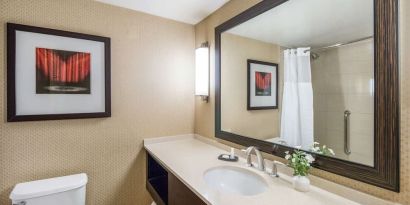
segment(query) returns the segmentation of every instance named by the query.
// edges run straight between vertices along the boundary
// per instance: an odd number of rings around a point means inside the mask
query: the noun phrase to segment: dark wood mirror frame
[[[350,178],[380,187],[397,192],[400,190],[399,179],[400,130],[399,123],[399,77],[398,44],[398,0],[374,0],[374,62],[375,92],[374,147],[374,167],[364,165],[340,159],[320,155],[316,155],[316,161],[314,167]],[[221,130],[221,34],[226,31],[263,13],[287,1],[288,0],[264,0],[238,15],[215,28],[215,60],[216,64],[215,81],[215,85],[216,89],[215,94],[216,99],[215,112],[215,137],[245,146],[257,146],[263,151],[280,157],[284,157],[284,152],[293,150],[293,148],[242,136],[227,132]]]

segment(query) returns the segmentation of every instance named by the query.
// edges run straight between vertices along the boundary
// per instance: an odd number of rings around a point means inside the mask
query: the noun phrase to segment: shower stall
[[[336,157],[368,165],[373,167],[374,141],[374,71],[373,60],[374,58],[373,37],[365,37],[354,41],[311,50],[311,61],[312,81],[314,105],[314,135],[315,141],[328,146],[335,151]]]

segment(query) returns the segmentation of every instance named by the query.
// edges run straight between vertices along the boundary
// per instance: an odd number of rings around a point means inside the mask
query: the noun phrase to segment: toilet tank
[[[17,184],[12,191],[10,195],[11,200],[13,205],[81,205],[85,205],[86,191],[86,186],[88,179],[86,174],[82,173],[83,174],[79,174],[61,177],[47,179],[29,182],[21,183]]]

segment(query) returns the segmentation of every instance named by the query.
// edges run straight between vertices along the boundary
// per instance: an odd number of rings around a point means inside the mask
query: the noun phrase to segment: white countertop
[[[311,186],[311,191],[306,193],[299,192],[294,190],[290,181],[291,178],[282,174],[280,178],[274,178],[263,172],[257,170],[251,167],[246,167],[244,158],[240,158],[239,162],[227,162],[216,159],[220,154],[224,153],[228,154],[228,152],[194,136],[195,135],[184,135],[186,136],[164,137],[144,140],[144,147],[152,156],[208,204],[213,205],[270,205],[274,204],[289,205],[298,205],[302,204],[315,205],[353,205],[360,204],[314,186]],[[250,170],[264,178],[268,182],[269,186],[268,190],[260,194],[252,196],[244,196],[224,193],[211,189],[206,183],[203,178],[203,174],[209,169],[218,166],[236,166]]]

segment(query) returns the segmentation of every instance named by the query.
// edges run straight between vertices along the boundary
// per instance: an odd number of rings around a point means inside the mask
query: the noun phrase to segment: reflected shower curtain
[[[310,48],[299,48],[297,49],[289,49],[284,51],[284,82],[281,121],[281,134],[280,138],[290,146],[300,146],[304,149],[309,149],[312,145],[314,140],[313,133],[313,92],[311,80],[310,52],[304,52]]]

